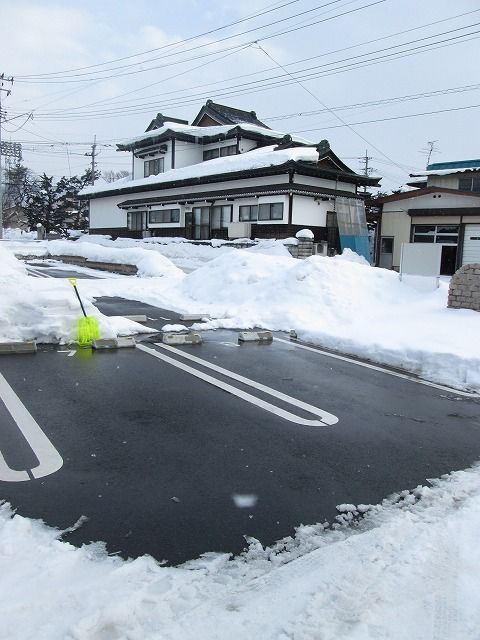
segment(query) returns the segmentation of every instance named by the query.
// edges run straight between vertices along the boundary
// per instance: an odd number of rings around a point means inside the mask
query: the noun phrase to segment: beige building
[[[414,188],[410,191],[384,197],[379,200],[382,208],[379,249],[377,257],[378,266],[399,270],[402,243],[438,243],[442,245],[441,275],[452,275],[461,265],[480,262],[480,160],[465,161],[430,164],[425,172],[411,175],[416,181],[408,184]]]

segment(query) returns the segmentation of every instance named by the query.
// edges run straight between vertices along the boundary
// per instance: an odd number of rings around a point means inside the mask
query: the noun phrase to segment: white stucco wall
[[[385,203],[382,217],[381,234],[382,237],[393,237],[393,267],[398,269],[400,265],[401,243],[410,241],[410,237],[411,219],[405,210],[398,208],[399,201],[394,203]]]
[[[195,164],[203,161],[203,146],[194,143],[177,140],[175,142],[175,168],[181,168]]]
[[[127,213],[118,208],[117,204],[125,200],[125,196],[110,196],[112,197],[101,198],[90,201],[90,220],[89,224],[91,228],[125,228],[127,225]]]
[[[255,141],[244,138],[241,138],[239,144],[239,149],[240,153],[245,153],[257,147],[257,142]]]
[[[294,176],[294,183],[299,185],[303,184],[317,187],[321,188],[323,187],[331,189],[337,188],[338,190],[345,191],[352,193],[356,193],[356,185],[342,182],[336,182],[335,180],[331,180],[296,174]]]
[[[295,195],[293,197],[293,203],[292,224],[310,226],[326,226],[327,211],[333,210],[333,202],[315,201],[313,197],[307,197]]]

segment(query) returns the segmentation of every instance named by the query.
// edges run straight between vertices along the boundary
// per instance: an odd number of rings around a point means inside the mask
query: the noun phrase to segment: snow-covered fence
[[[480,312],[480,263],[465,264],[452,276],[449,288],[448,307],[470,309]]]

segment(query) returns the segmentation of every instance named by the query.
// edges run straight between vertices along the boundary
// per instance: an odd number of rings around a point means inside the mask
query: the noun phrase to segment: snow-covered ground
[[[189,640],[251,640],[371,640],[478,640],[480,625],[480,548],[477,541],[480,524],[480,466],[386,499],[382,505],[339,505],[337,523],[300,526],[294,536],[265,549],[254,539],[244,554],[235,558],[214,551],[179,567],[163,567],[147,556],[130,562],[107,555],[101,542],[77,549],[61,540],[61,532],[13,513],[7,503],[0,507],[0,638],[19,640]],[[478,334],[478,313],[446,309],[447,283],[436,289],[427,282],[415,280],[400,282],[396,273],[372,268],[351,253],[334,259],[314,257],[301,262],[290,257],[282,243],[266,243],[248,250],[128,241],[121,243],[97,239],[60,246],[62,252],[115,262],[132,261],[139,266],[142,277],[110,277],[78,281],[89,314],[98,316],[104,336],[136,331],[141,325],[121,326],[121,320],[103,317],[91,303],[97,295],[119,295],[178,310],[209,313],[213,319],[202,327],[248,327],[257,325],[274,329],[295,329],[299,336],[319,344],[404,367],[434,380],[479,389],[480,349],[474,336]],[[55,243],[38,243],[19,238],[0,244],[0,340],[36,338],[42,341],[71,340],[80,308],[67,280],[31,278],[13,254],[48,256]],[[185,274],[172,263],[179,260],[191,273]]]
[[[177,568],[163,567],[147,556],[130,562],[108,556],[100,543],[78,549],[61,541],[59,531],[12,513],[7,504],[0,508],[0,638],[22,640],[189,640],[250,640],[255,637],[264,640],[478,640],[480,625],[480,547],[477,540],[480,527],[480,471],[478,467],[433,482],[433,486],[404,492],[374,507],[342,505],[343,515],[332,531],[323,525],[300,526],[294,538],[287,538],[271,548],[263,548],[259,542],[251,539],[248,552],[231,560],[226,554],[210,553]],[[358,526],[344,525],[360,511],[367,513]]]

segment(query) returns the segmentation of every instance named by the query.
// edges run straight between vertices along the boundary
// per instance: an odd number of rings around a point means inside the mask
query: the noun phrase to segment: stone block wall
[[[457,308],[471,309],[476,311],[480,311],[480,263],[465,264],[452,276],[449,288],[448,307]]]

